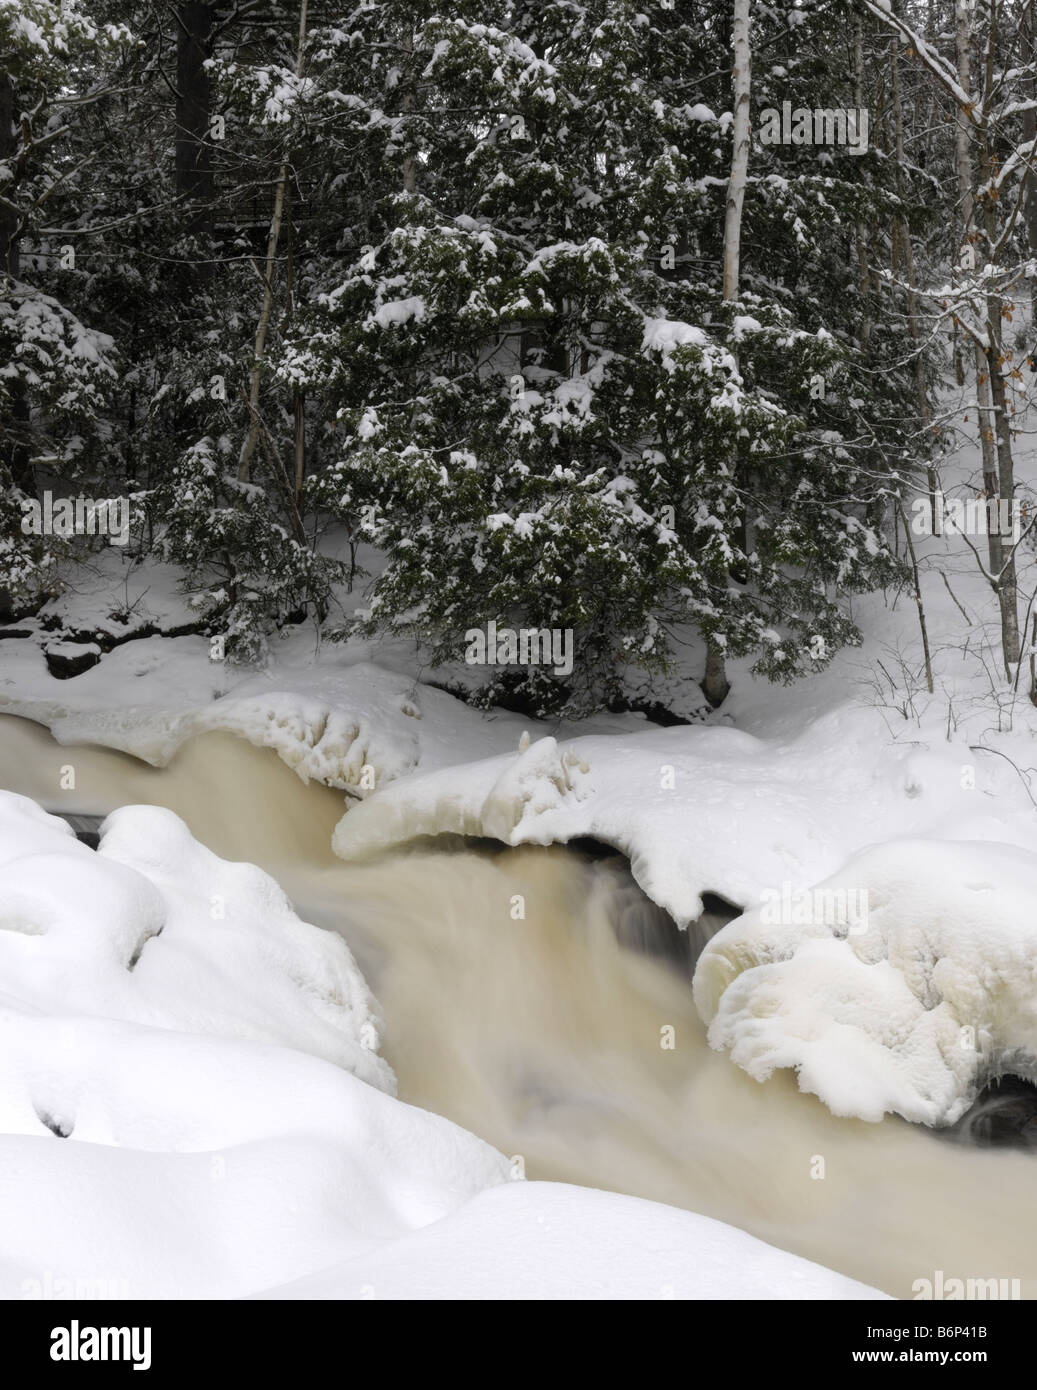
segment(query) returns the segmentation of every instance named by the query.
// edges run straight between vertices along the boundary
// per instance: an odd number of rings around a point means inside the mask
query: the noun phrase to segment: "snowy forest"
[[[24,533],[25,503],[44,491],[126,501],[127,557],[165,559],[180,571],[198,629],[222,640],[228,661],[253,662],[287,623],[313,622],[330,641],[361,631],[415,636],[434,662],[462,657],[465,631],[488,621],[574,633],[575,667],[565,682],[531,664],[481,683],[478,696],[544,713],[623,708],[698,639],[704,699],[723,702],[728,657],[752,656],[754,672],[788,682],[860,639],[846,596],[909,582],[910,540],[901,523],[920,491],[935,492],[959,422],[937,399],[937,380],[979,372],[983,475],[969,479],[969,497],[1014,499],[1012,414],[1032,382],[1026,324],[1037,202],[1027,160],[1037,59],[1029,60],[1028,11],[904,11],[851,3],[755,6],[752,62],[732,116],[730,4],[472,4],[444,14],[435,5],[366,3],[350,11],[318,4],[4,5],[3,146],[3,587],[11,620],[33,613],[106,541]],[[872,111],[866,150],[815,141],[813,119],[779,145],[754,140],[752,115],[790,103],[792,112]],[[1016,554],[996,538],[979,557],[1002,604],[1004,664],[1019,660]],[[358,541],[383,557],[360,612],[343,613],[337,590],[365,582]],[[127,614],[101,645],[135,634]]]
[[[9,1299],[648,1298],[866,1301],[843,1360],[899,1317],[889,1301],[1037,1298],[1029,1197],[1037,1124],[1037,451],[1037,0],[173,0],[0,0],[0,786],[0,1023],[0,1174],[0,1297]],[[78,1322],[50,1359],[107,1359]],[[149,1162],[175,1197],[142,1247],[141,1212],[154,1216]],[[967,1336],[911,1356],[974,1358]],[[77,1183],[96,1197],[90,1220],[65,1205]]]

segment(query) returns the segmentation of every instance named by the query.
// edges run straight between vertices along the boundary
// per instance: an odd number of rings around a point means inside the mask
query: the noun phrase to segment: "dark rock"
[[[96,643],[78,644],[71,642],[66,642],[51,645],[44,653],[49,671],[57,679],[68,679],[79,675],[99,663],[101,658],[101,649]]]
[[[1006,1074],[986,1086],[966,1113],[956,1124],[940,1132],[941,1137],[982,1147],[1007,1148],[1032,1150],[1037,1148],[1037,1088],[1029,1081],[1016,1075]]]

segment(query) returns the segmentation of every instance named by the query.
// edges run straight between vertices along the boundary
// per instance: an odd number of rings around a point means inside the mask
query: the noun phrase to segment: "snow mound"
[[[23,796],[0,794],[0,1297],[239,1297],[356,1255],[434,1221],[511,1171],[502,1155],[449,1122],[396,1101],[394,1075],[378,1054],[378,1010],[342,938],[300,921],[275,881],[253,865],[224,862],[193,839],[179,817],[159,807],[126,807],[106,819],[96,853],[78,842],[66,824]]]
[[[49,1296],[112,1298],[240,1297],[368,1252],[446,1214],[488,1185],[506,1180],[509,1165],[493,1149],[445,1120],[403,1104],[328,1062],[287,1048],[92,1019],[47,1017],[3,1006],[0,1021],[4,1042],[0,1090],[0,1298],[47,1297],[48,1279],[67,1288]]]
[[[632,1197],[556,1183],[536,1181],[497,1185],[483,1192],[433,1226],[427,1226],[366,1259],[350,1261],[264,1295],[278,1298],[435,1299],[449,1286],[454,1297],[475,1300],[531,1299],[556,1300],[578,1296],[585,1299],[880,1300],[888,1296],[801,1258],[790,1255],[711,1218]]]
[[[279,886],[256,866],[224,862],[192,838],[184,823],[170,811],[154,806],[124,807],[106,819],[96,853],[78,842],[67,824],[18,794],[0,792],[0,991],[8,1002],[47,1016],[96,1016],[192,1034],[216,1034],[279,1044],[321,1057],[388,1091],[395,1085],[389,1067],[377,1054],[380,1021],[376,1005],[343,939],[299,920]]]
[[[1037,1080],[1037,855],[1007,845],[914,840],[885,844],[865,852],[812,891],[779,895],[725,926],[704,949],[694,977],[695,1000],[712,1044],[761,1082],[779,1068],[796,1068],[801,1089],[815,1094],[836,1114],[878,1122],[887,1111],[934,1127],[952,1124],[967,1110],[988,1079],[1009,1072]]]

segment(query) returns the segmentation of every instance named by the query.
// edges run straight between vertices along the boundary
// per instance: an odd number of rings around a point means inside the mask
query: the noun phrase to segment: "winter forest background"
[[[725,698],[727,660],[750,656],[755,672],[786,683],[859,639],[847,597],[881,587],[912,592],[914,502],[947,487],[939,468],[977,411],[983,463],[957,488],[960,497],[1024,502],[1014,471],[1016,422],[1033,382],[1029,307],[1037,232],[1037,193],[1031,171],[1037,88],[1033,4],[855,0],[754,4],[748,44],[745,3],[538,0],[325,4],[0,0],[0,509],[0,595],[9,623],[34,615],[85,653],[52,662],[55,674],[75,673],[117,642],[155,630],[129,604],[77,627],[53,603],[109,539],[24,532],[27,498],[126,498],[132,514],[125,561],[166,560],[182,578],[193,622],[231,662],[253,662],[285,625],[316,622],[327,638],[389,631],[419,638],[433,664],[462,658],[465,630],[489,622],[574,631],[577,658],[569,677],[535,666],[484,672],[467,698],[537,713],[667,707],[667,674],[687,667],[713,707]],[[1032,550],[1025,526],[1021,538],[984,537],[969,548],[998,601],[997,675],[1015,681],[1033,589],[1016,581]],[[759,112],[781,107],[868,111],[868,148],[759,142]],[[745,62],[733,83],[732,44],[741,37]]]

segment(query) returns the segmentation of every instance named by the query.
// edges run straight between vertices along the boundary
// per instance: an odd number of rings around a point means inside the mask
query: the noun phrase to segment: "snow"
[[[765,739],[727,727],[679,727],[535,742],[525,753],[513,752],[454,768],[418,770],[353,806],[337,827],[333,847],[343,859],[357,859],[417,836],[444,833],[493,836],[508,844],[547,844],[591,836],[625,853],[640,887],[683,926],[699,917],[703,891],[713,891],[742,906],[755,903],[764,891],[787,881],[799,889],[828,878],[865,846],[899,836],[1000,841],[1025,847],[1034,843],[1034,811],[1009,767],[979,772],[985,790],[999,789],[997,798],[982,795],[962,774],[962,755],[956,749],[887,743],[882,719],[875,711],[842,709],[812,721],[802,734]]]
[[[834,1113],[876,1121],[889,1111],[928,1125],[953,1124],[973,1102],[982,1085],[1005,1072],[1037,1078],[1037,930],[1032,917],[1037,888],[1037,855],[1003,845],[900,840],[867,851],[821,885],[821,889],[866,894],[863,921],[850,929],[829,919],[802,922],[803,910],[776,914],[758,906],[721,930],[705,948],[695,975],[695,999],[713,1047],[729,1049],[733,1060],[759,1081],[779,1067],[796,1067],[801,1090],[816,1093]]]
[[[426,307],[424,300],[419,297],[408,297],[403,299],[390,301],[380,305],[369,322],[383,329],[404,324],[412,320],[420,321],[425,317]]]
[[[386,1089],[392,1089],[392,1073],[376,1052],[380,1019],[377,1008],[343,940],[298,920],[277,883],[253,865],[226,863],[192,838],[182,820],[162,807],[140,806],[115,810],[102,825],[102,845],[96,853],[77,841],[65,822],[40,810],[29,798],[0,792],[0,977],[5,998],[38,1015],[104,1019],[191,1034],[226,1036],[289,1047],[324,1059]]]
[[[949,536],[918,542],[934,679],[924,688],[910,592],[844,596],[866,641],[790,691],[761,686],[732,659],[733,690],[721,713],[700,711],[701,641],[679,631],[679,669],[652,688],[618,672],[624,694],[642,692],[699,722],[662,729],[635,715],[602,715],[579,726],[474,710],[428,680],[425,653],[400,640],[328,647],[308,628],[286,630],[261,667],[241,671],[215,658],[169,567],[92,549],[69,589],[28,620],[30,639],[1,634],[0,710],[45,722],[61,743],[98,742],[162,767],[196,736],[223,730],[276,753],[300,777],[346,793],[333,848],[354,861],[422,836],[464,834],[516,846],[593,838],[624,852],[642,889],[684,927],[698,919],[707,890],[745,908],[703,950],[693,990],[712,1045],[759,1082],[786,1068],[838,1116],[952,1124],[989,1078],[1007,1070],[1037,1079],[1032,903],[1037,889],[1037,815],[1032,748],[1037,718],[1022,685],[1001,679],[995,614],[982,566]],[[509,1160],[449,1123],[400,1104],[380,1048],[380,1011],[344,942],[300,919],[275,881],[252,865],[221,861],[160,807],[124,807],[109,816],[96,854],[29,800],[0,792],[0,1171],[0,1294],[61,1270],[80,1280],[124,1281],[142,1296],[436,1296],[523,1297],[852,1296],[861,1289],[699,1216],[597,1192],[515,1180]],[[82,323],[52,297],[19,282],[4,313],[23,345],[0,378],[62,377],[58,410],[97,417],[100,388],[117,377],[112,338]],[[425,76],[462,40],[512,96],[555,102],[554,67],[501,29],[447,18]],[[690,361],[714,382],[711,410],[742,410],[736,360],[702,326],[649,316],[641,345],[671,373]],[[982,487],[972,385],[940,391],[941,483],[974,498]],[[530,248],[505,318],[544,314],[545,275],[566,261],[616,282],[608,242],[590,238]],[[882,0],[864,5],[980,129],[1003,122],[1026,103],[990,110],[963,89],[955,65]],[[592,426],[605,358],[590,372],[511,403],[521,431]],[[129,37],[122,25],[96,29],[72,4],[44,28],[3,0],[0,13],[23,55],[71,53],[74,40]],[[257,69],[253,103],[280,124],[314,95],[313,81],[275,67]],[[400,275],[383,283],[365,330],[402,331],[430,314]],[[1004,342],[1020,361],[1006,382],[1013,417],[1032,391],[1029,313]],[[405,122],[342,92],[330,97],[388,133],[395,154]],[[1012,431],[1022,499],[1033,500],[1034,450],[1021,417]],[[489,518],[488,528],[535,540],[545,514],[516,509]],[[497,254],[490,223],[458,216],[465,252]],[[646,523],[623,475],[602,482],[604,501]],[[995,275],[989,264],[967,286],[928,291],[968,318],[966,298]],[[45,658],[99,657],[95,667],[64,681],[49,673]],[[729,126],[733,117],[698,104],[674,108],[672,119]],[[1014,150],[979,193],[1003,187],[1035,145]],[[1018,550],[1025,631],[1034,557],[1029,543]],[[764,331],[759,318],[735,316],[732,343]],[[436,676],[456,691],[479,679],[459,665]],[[707,175],[684,189],[722,197],[726,179]],[[382,426],[373,406],[358,425],[360,439],[374,439]],[[874,535],[847,518],[848,541],[873,549]],[[840,893],[859,906],[846,922],[828,914]],[[570,199],[589,207],[601,195],[578,183]],[[850,458],[834,429],[815,440]],[[722,525],[703,505],[696,519],[704,531]],[[677,148],[659,166],[675,187]],[[297,354],[284,370],[299,385],[305,363]],[[761,186],[780,193],[788,181],[764,172]],[[630,647],[657,645],[650,625]],[[363,595],[338,595],[345,616]],[[321,298],[334,307],[354,281]],[[57,246],[29,253],[41,267]]]
[[[441,1217],[487,1184],[503,1181],[509,1167],[492,1149],[445,1121],[401,1103],[329,1063],[293,1050],[225,1038],[179,1036],[166,1030],[59,1016],[39,1019],[5,1005],[5,1030],[20,1046],[4,1058],[3,1131],[0,1140],[0,1206],[4,1234],[0,1249],[0,1297],[20,1297],[26,1282],[56,1270],[74,1280],[123,1278],[131,1297],[241,1297],[359,1254]],[[60,1141],[36,1116],[35,1108],[75,1127]]]
[[[747,335],[762,331],[762,325],[755,317],[743,315],[735,315],[732,321],[732,337],[735,342],[742,342]]]
[[[241,672],[209,660],[205,639],[153,637],[120,645],[91,670],[67,682],[49,677],[37,642],[5,642],[4,708],[48,723],[61,742],[103,742],[162,766],[191,736],[221,729],[273,750],[301,776],[347,791],[353,799],[334,833],[335,851],[355,861],[423,835],[489,836],[509,845],[562,843],[589,836],[626,854],[642,890],[683,925],[697,920],[707,890],[758,913],[765,893],[855,880],[857,856],[904,842],[934,842],[904,869],[904,881],[936,901],[955,875],[943,869],[940,853],[970,857],[969,882],[991,878],[980,866],[1037,847],[1037,819],[1028,788],[1029,705],[1014,707],[1019,732],[990,730],[987,697],[971,699],[946,635],[961,614],[930,580],[928,598],[938,683],[946,661],[948,689],[904,705],[910,719],[862,696],[859,672],[890,661],[886,639],[787,692],[738,680],[726,707],[732,720],[661,729],[633,716],[604,716],[584,726],[550,725],[498,710],[489,718],[415,678],[413,647],[382,645],[374,665],[364,644],[314,650],[312,634],[302,629],[277,645],[267,669]],[[699,996],[715,1042],[755,1076],[788,1065],[838,1113],[874,1119],[888,1110],[929,1123],[946,1123],[962,1112],[991,1064],[988,1056],[945,1048],[957,1029],[977,1028],[992,1048],[1032,1058],[1037,1037],[1010,1023],[998,1031],[997,992],[949,996],[933,1016],[929,1005],[944,983],[926,974],[932,953],[984,978],[1001,970],[997,930],[984,931],[991,953],[981,951],[967,918],[943,909],[938,932],[915,908],[897,924],[881,919],[890,957],[862,964],[870,936],[829,942],[797,927],[756,925],[751,940],[784,940],[789,960],[749,961],[728,999],[717,994],[718,953],[743,929],[732,924],[703,961]],[[193,995],[200,1030],[232,1017],[239,1032],[279,1042],[283,1018],[273,988],[243,1000],[199,937],[164,935],[148,944],[132,975],[119,963],[141,943],[110,939],[105,970],[92,957],[67,987],[81,1009],[137,1023],[164,1007],[150,996],[152,958],[188,978],[187,956],[208,962]],[[192,910],[206,912],[230,872],[199,861]],[[152,575],[145,599],[149,620],[175,624],[183,616]],[[117,866],[72,845],[86,898],[98,897],[92,881]],[[757,1015],[774,991],[781,1005],[764,1030]],[[954,536],[919,539],[919,551],[955,544]],[[235,947],[254,959],[260,942],[251,935]],[[967,580],[955,574],[956,597],[969,604]],[[92,596],[79,594],[66,601],[72,617]],[[237,918],[230,907],[223,940],[230,943]],[[893,1039],[882,1030],[887,1017],[900,1021]],[[990,897],[1007,922],[1004,894]],[[824,1067],[813,1035],[824,1035]],[[119,844],[115,819],[108,842]]]
[[[100,657],[103,649],[96,643],[85,643],[59,642],[48,643],[46,650],[48,654],[68,659],[73,659],[88,655],[93,655]]]
[[[650,318],[645,321],[642,352],[658,351],[668,358],[674,348],[688,344],[700,348],[705,347],[708,340],[701,328],[678,321],[661,318]]]
[[[394,1099],[392,1074],[377,1054],[376,1008],[343,940],[298,920],[274,881],[253,866],[223,862],[191,838],[181,820],[161,807],[125,807],[107,818],[96,853],[77,842],[66,825],[23,796],[0,792],[0,1230],[0,1297],[223,1298],[254,1296],[388,1297],[711,1297],[856,1298],[882,1295],[712,1220],[617,1195],[525,1181],[510,1160],[449,1122]]]
[[[595,1299],[781,1299],[877,1299],[884,1295],[804,1260],[795,1259],[718,1221],[636,1198],[539,1180],[490,1187],[437,1224],[425,1226],[380,1253],[324,1270],[317,1275],[269,1292],[268,1297],[310,1298],[424,1299],[441,1297],[444,1286],[452,1289],[454,1297],[469,1299]]]
[[[118,749],[154,766],[166,766],[186,741],[201,733],[224,730],[273,750],[301,776],[363,797],[375,788],[415,770],[451,766],[514,748],[524,731],[546,732],[548,726],[501,710],[487,719],[452,695],[417,679],[416,645],[407,641],[318,645],[309,626],[286,630],[263,667],[242,668],[212,659],[210,641],[201,635],[134,637],[138,631],[181,632],[194,617],[176,588],[175,570],[161,564],[136,565],[115,546],[101,551],[73,589],[48,605],[42,617],[82,636],[97,633],[120,643],[98,665],[70,680],[54,679],[44,664],[43,649],[54,650],[59,636],[31,621],[32,640],[4,641],[0,650],[0,711],[43,722],[61,743],[87,742]],[[630,716],[602,715],[585,725],[598,732],[644,725]],[[470,683],[472,670],[461,663],[443,673],[454,684]],[[361,546],[358,563],[370,564],[368,547]],[[68,653],[80,655],[87,647],[73,642]]]

